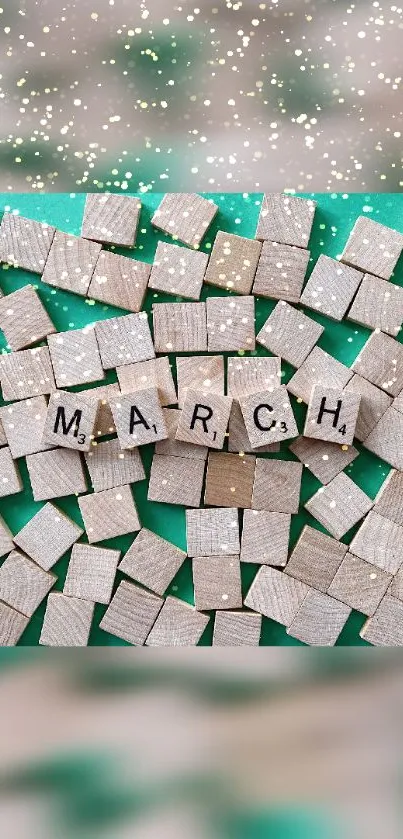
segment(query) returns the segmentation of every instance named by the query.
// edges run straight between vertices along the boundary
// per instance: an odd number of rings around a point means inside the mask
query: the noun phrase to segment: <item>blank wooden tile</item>
[[[218,231],[216,235],[205,275],[205,283],[244,295],[250,295],[262,246],[259,241],[243,237],[222,231]]]
[[[24,400],[0,408],[0,416],[13,459],[18,458],[49,448],[47,444],[43,442],[42,438],[47,412],[47,399],[43,395]]]
[[[379,569],[348,552],[328,589],[328,594],[354,609],[368,616],[373,615],[386,592],[393,578],[391,574]]]
[[[154,442],[168,437],[164,417],[159,399],[157,387],[148,387],[147,389],[139,390],[132,394],[122,394],[115,399],[109,400],[121,449],[128,449]]]
[[[359,394],[361,398],[357,422],[355,432],[355,437],[361,442],[365,440],[381,418],[387,409],[392,403],[392,398],[386,393],[375,386],[359,375],[354,374],[345,387],[346,391]],[[394,406],[396,408],[396,399]]]
[[[0,557],[4,556],[12,550],[14,546],[12,534],[10,530],[0,515]]]
[[[163,303],[153,304],[154,343],[156,352],[162,353],[173,352],[207,352],[207,338],[206,303],[200,303]]]
[[[344,473],[340,473],[326,486],[320,488],[305,505],[308,512],[322,524],[335,539],[340,539],[356,524],[363,518],[373,505],[373,501]]]
[[[94,439],[114,433],[116,432],[113,419],[109,404],[109,400],[120,393],[119,384],[114,382],[106,385],[102,385],[86,390],[81,390],[79,395],[84,396],[92,403],[98,403],[98,410],[94,430]]]
[[[209,256],[200,251],[194,251],[177,245],[159,242],[156,251],[149,280],[149,288],[166,293],[192,299],[199,300]]]
[[[401,600],[403,600],[403,568],[400,569],[392,578],[387,594]]]
[[[0,497],[4,497],[18,493],[22,491],[23,487],[22,481],[19,472],[18,468],[12,457],[10,449],[7,447],[0,448]]]
[[[152,627],[164,603],[162,598],[130,582],[122,581],[119,586],[100,624],[100,628],[135,645],[144,645]]]
[[[301,605],[295,617],[287,630],[287,634],[309,645],[316,646],[334,646],[351,612],[350,608],[343,603],[319,591],[310,590]]]
[[[245,605],[268,618],[286,626],[290,624],[296,615],[301,604],[310,590],[305,584],[286,575],[282,571],[263,565],[258,571],[244,601]]]
[[[129,485],[79,497],[78,502],[88,539],[90,544],[134,532],[139,530],[141,526],[138,516],[136,505]]]
[[[205,465],[205,461],[174,456],[154,455],[151,468],[147,497],[149,501],[156,501],[162,503],[183,505],[187,507],[200,507]]]
[[[258,458],[256,462],[255,479],[252,500],[252,508],[272,512],[297,513],[299,508],[299,501],[302,471],[302,464],[294,462],[276,459],[266,459]]]
[[[52,393],[56,388],[48,347],[39,347],[5,354],[0,356],[0,379],[4,401],[20,400],[39,395]]]
[[[319,339],[324,329],[322,326],[300,311],[291,306],[286,301],[279,301],[255,339],[272,353],[279,356],[295,367],[300,367]]]
[[[93,438],[98,406],[97,402],[92,402],[80,394],[62,391],[58,391],[50,396],[46,420],[43,433],[44,442],[58,446],[85,451],[89,451]]]
[[[389,473],[386,479],[380,488],[375,498],[374,511],[389,519],[399,525],[403,526],[403,476],[402,472],[392,469]]]
[[[240,565],[239,555],[222,556],[196,557],[192,561],[193,573],[194,595],[196,609],[201,610],[242,608],[242,600]]]
[[[304,436],[315,439],[336,443],[340,442],[350,446],[353,442],[361,398],[359,394],[315,384],[312,390],[307,412],[304,430]]]
[[[223,396],[212,392],[208,394],[188,388],[184,405],[179,421],[176,437],[180,441],[192,443],[216,449],[222,449],[228,424],[232,401],[230,397]]]
[[[47,571],[63,556],[80,537],[83,533],[82,529],[56,506],[51,503],[46,503],[26,524],[14,537],[14,543],[33,559],[38,566]]]
[[[0,647],[8,647],[15,646],[18,642],[21,636],[28,624],[29,618],[5,604],[0,602]]]
[[[352,365],[352,370],[394,397],[398,395],[403,388],[403,345],[393,338],[381,332],[373,332]]]
[[[43,272],[44,267],[56,229],[49,225],[11,213],[4,213],[0,228],[0,261],[25,270],[40,274]]]
[[[97,322],[95,326],[95,331],[104,370],[131,363],[155,358],[155,353],[146,311],[141,313],[121,316]]]
[[[363,277],[363,274],[350,266],[344,264],[322,253],[317,261],[301,296],[301,303],[306,306],[336,321],[341,321],[345,316]]]
[[[386,595],[382,600],[373,616],[368,619],[359,633],[361,637],[373,645],[389,647],[403,645],[403,603],[394,597]]]
[[[365,216],[360,216],[355,223],[341,256],[342,261],[359,269],[387,280],[391,277],[393,270],[403,248],[403,234],[396,231]]]
[[[31,284],[3,297],[0,301],[0,328],[3,332],[9,347],[15,352],[37,343],[56,330],[54,325],[40,299],[38,294]]]
[[[207,446],[201,446],[189,443],[182,442],[175,439],[181,412],[179,409],[171,408],[163,408],[163,414],[168,436],[167,438],[156,442],[155,447],[155,454],[182,457],[206,461],[208,450]]]
[[[322,385],[327,387],[344,389],[353,375],[352,370],[318,347],[315,347],[292,377],[287,385],[288,391],[299,399],[306,403],[310,402],[309,401],[312,389],[316,385]]]
[[[39,643],[46,646],[55,647],[78,647],[87,646],[93,617],[94,604],[85,600],[73,597],[68,597],[60,592],[52,592],[48,597],[46,610]]]
[[[350,549],[353,554],[385,571],[396,574],[403,562],[403,527],[372,510],[366,517],[350,544]]]
[[[262,620],[262,616],[256,613],[247,611],[224,611],[218,610],[215,615],[214,631],[213,636],[213,646],[227,647],[250,646],[259,646]]]
[[[222,355],[216,356],[192,356],[178,357],[176,360],[176,365],[178,389],[178,403],[180,408],[183,408],[188,388],[195,390],[200,390],[208,394],[210,392],[224,395],[224,359]]]
[[[48,285],[83,296],[87,295],[88,290],[98,257],[101,250],[101,245],[83,238],[75,236],[56,230],[42,276],[42,282]]]
[[[133,247],[135,243],[142,202],[136,197],[116,194],[88,193],[86,197],[81,233],[83,237],[99,242],[129,247]]]
[[[99,254],[87,293],[89,298],[136,313],[141,311],[147,289],[148,280],[150,275],[151,265],[142,261],[103,250]]]
[[[239,554],[240,550],[239,527],[238,510],[233,508],[223,508],[219,509],[186,510],[187,553],[190,557],[201,556],[223,556],[235,554]]]
[[[256,458],[250,455],[242,455],[223,452],[210,452],[208,458],[204,500],[204,504],[209,506],[251,508]]]
[[[244,421],[239,403],[234,398],[231,408],[228,429],[228,452],[251,453],[256,454],[270,452],[275,453],[280,451],[280,443],[275,443],[259,447],[252,449]]]
[[[193,248],[198,249],[203,238],[211,224],[218,210],[217,204],[196,194],[180,193],[167,193],[162,200],[151,220],[151,224],[165,233]]]
[[[400,331],[403,321],[403,288],[385,280],[366,274],[364,278],[347,316],[349,320],[374,329],[379,329],[386,333],[395,337]]]
[[[241,298],[227,297],[208,297],[206,302],[207,318],[208,348],[209,352],[234,351],[244,350],[253,351],[255,347],[255,298],[251,296],[245,296]]]
[[[287,564],[291,518],[289,513],[269,512],[262,510],[245,510],[243,520],[240,561],[245,562],[283,567]]]
[[[289,445],[289,449],[316,478],[323,484],[327,484],[357,458],[359,454],[358,450],[354,446],[350,446],[343,444],[330,443],[301,436]]]
[[[89,452],[85,454],[85,458],[90,477],[93,490],[97,492],[144,480],[145,473],[140,454],[137,448],[122,451],[118,440],[114,439],[93,444]]]
[[[324,593],[326,593],[347,551],[347,546],[309,526],[305,526],[291,554],[285,569],[285,573]]]
[[[97,343],[94,326],[90,325],[82,329],[67,331],[48,336],[49,349],[57,387],[63,388],[75,385],[85,384],[103,379],[105,375],[102,365]]]
[[[281,300],[285,300],[292,303],[298,303],[300,298],[310,255],[309,251],[302,248],[270,241],[264,241],[253,286],[253,294],[260,297],[266,297]]]
[[[48,500],[60,497],[87,492],[87,485],[80,453],[75,450],[63,448],[55,448],[48,451],[38,453],[27,456],[26,462],[34,500],[39,501]]]
[[[189,647],[197,645],[209,621],[209,617],[199,612],[191,605],[177,598],[168,596],[146,641],[147,646]]]
[[[403,432],[403,414],[391,407],[385,412],[377,424],[368,436],[363,442],[363,445],[370,451],[397,469],[403,470],[403,451],[401,443]]]
[[[298,435],[298,430],[288,394],[286,387],[282,385],[271,392],[264,391],[240,398],[239,402],[249,439],[252,449],[293,438]]]
[[[121,393],[131,393],[151,387],[157,387],[160,404],[163,406],[176,404],[178,400],[168,356],[163,356],[157,358],[118,367],[116,371],[120,387]]]
[[[227,359],[227,394],[237,400],[241,397],[258,392],[271,390],[280,386],[281,382],[281,359],[275,356],[271,357],[264,356],[248,357],[234,356]]]
[[[186,558],[186,553],[173,544],[157,535],[146,528],[142,528],[119,564],[119,570],[159,595],[163,595]]]
[[[267,193],[263,196],[256,234],[256,239],[274,241],[306,248],[308,244],[314,217],[316,202],[311,199],[306,199],[280,193]]]
[[[63,591],[66,596],[75,597],[97,603],[107,604],[111,601],[113,586],[121,551],[101,548],[84,544],[75,544],[72,550]]]
[[[0,569],[0,600],[28,617],[31,617],[56,581],[56,576],[45,571],[18,550],[13,550],[3,562]]]

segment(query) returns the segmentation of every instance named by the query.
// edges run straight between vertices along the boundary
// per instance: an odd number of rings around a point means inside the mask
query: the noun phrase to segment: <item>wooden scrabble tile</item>
[[[153,304],[154,343],[156,352],[162,353],[173,352],[207,352],[207,337],[206,304],[202,303],[163,303]]]
[[[373,329],[379,329],[392,336],[396,336],[400,331],[403,321],[403,288],[385,280],[366,274],[363,280],[347,316],[350,320]]]
[[[356,524],[366,515],[373,505],[373,501],[344,473],[340,473],[327,485],[320,488],[305,505],[306,510],[324,526],[335,539],[340,539]]]
[[[104,243],[134,248],[141,208],[141,203],[138,198],[124,195],[115,194],[87,193],[81,231],[82,237]]]
[[[392,575],[357,557],[347,553],[328,589],[328,594],[344,603],[350,607],[368,616],[373,615],[393,579]]]
[[[152,462],[147,496],[148,500],[163,503],[183,505],[187,507],[200,507],[205,466],[205,461],[200,459],[193,459],[174,456],[154,455]]]
[[[237,401],[240,397],[263,391],[269,391],[278,387],[281,385],[281,359],[275,356],[271,357],[266,356],[262,357],[255,356],[247,357],[234,356],[227,359],[227,393]]]
[[[7,445],[7,438],[5,434],[4,429],[0,418],[0,448],[6,445]]]
[[[218,287],[244,295],[250,295],[262,247],[259,241],[243,237],[222,231],[217,231],[204,279],[206,284]]]
[[[403,527],[372,510],[365,518],[350,544],[351,553],[387,572],[396,574],[403,562]]]
[[[16,646],[21,636],[28,624],[29,618],[5,604],[0,602],[0,646],[5,647]]]
[[[272,353],[281,357],[296,368],[300,367],[319,339],[324,328],[306,315],[283,301],[279,301],[255,339]]]
[[[389,519],[399,525],[403,526],[403,474],[399,471],[392,469],[389,473],[386,479],[380,488],[375,498],[374,511]]]
[[[155,357],[155,353],[146,312],[140,312],[99,321],[94,325],[103,367],[105,370],[134,362],[149,360]]]
[[[12,457],[9,447],[4,447],[0,449],[0,498],[21,492],[23,488],[23,486],[17,466]]]
[[[361,272],[322,253],[317,261],[301,296],[301,303],[305,306],[314,310],[336,321],[341,321],[345,316],[363,277]]]
[[[399,394],[393,401],[393,407],[394,409],[403,413],[403,389]],[[391,403],[391,399],[388,403],[387,408]],[[381,395],[385,396],[385,393]],[[380,418],[379,416],[378,419]]]
[[[403,432],[403,414],[391,407],[385,412],[377,424],[368,436],[363,442],[363,446],[388,463],[396,469],[403,470],[403,452],[401,443]]]
[[[83,534],[83,530],[57,507],[53,504],[48,502],[35,514],[13,538],[16,545],[33,559],[38,566],[47,571],[60,559]]]
[[[375,386],[359,375],[354,374],[345,387],[345,391],[359,394],[361,398],[357,422],[355,432],[355,437],[361,442],[365,440],[386,411],[392,404],[392,398],[386,393]],[[394,407],[396,407],[397,400],[395,400]]]
[[[27,617],[31,617],[56,581],[56,576],[45,571],[18,550],[13,550],[3,562],[0,569],[0,600],[23,614]]]
[[[130,486],[124,486],[117,488],[111,489],[79,497],[78,501],[89,543],[95,543],[140,530],[141,526],[138,516],[136,505],[131,492]]]
[[[285,573],[324,593],[326,593],[347,552],[347,546],[309,526],[305,526],[291,554],[285,569]]]
[[[244,350],[253,351],[255,347],[255,298],[251,296],[245,296],[241,298],[229,297],[208,297],[206,302],[207,318],[208,348],[209,352],[234,351]]]
[[[195,606],[197,610],[226,609],[242,608],[242,602],[240,564],[239,555],[221,556],[195,557],[192,562]]]
[[[33,286],[28,285],[0,299],[0,328],[3,332],[8,345],[13,352],[29,347],[45,338],[56,330],[54,325]]]
[[[252,500],[252,508],[272,512],[297,513],[299,508],[299,501],[302,471],[302,464],[294,462],[276,459],[264,459],[258,458],[256,462],[255,477]]]
[[[252,450],[262,446],[283,441],[298,436],[298,430],[288,394],[286,386],[280,386],[271,392],[265,391],[240,398],[239,402]]]
[[[208,458],[204,500],[204,504],[209,506],[251,508],[256,458],[249,455],[232,454],[224,452],[210,452]]]
[[[301,436],[294,441],[289,445],[289,449],[314,476],[323,484],[327,484],[357,458],[359,454],[358,450],[353,446],[349,446],[345,444],[330,443]]]
[[[39,395],[52,393],[56,388],[48,347],[38,347],[36,348],[8,353],[0,356],[0,379],[4,401],[20,400]]]
[[[142,261],[116,254],[103,249],[99,254],[88,290],[88,297],[132,312],[137,313],[141,311],[147,289],[148,280],[150,275],[151,265]]]
[[[199,300],[209,256],[200,251],[194,251],[177,245],[159,242],[156,251],[148,284],[149,288],[169,294],[176,295],[195,300]]]
[[[164,417],[160,403],[157,386],[139,390],[132,394],[121,394],[114,399],[109,400],[121,449],[128,449],[154,442],[158,440],[167,438],[167,432]]]
[[[13,458],[19,458],[48,448],[47,444],[42,441],[42,437],[47,413],[47,400],[43,395],[11,404],[0,408],[0,416],[9,447]]]
[[[144,645],[149,634],[164,603],[162,598],[128,581],[122,581],[111,601],[100,624],[100,628],[135,645]]]
[[[142,528],[118,566],[120,571],[159,595],[163,595],[186,558],[186,553],[174,545],[146,528]]]
[[[109,400],[120,393],[119,384],[114,382],[106,385],[102,385],[85,390],[80,390],[80,395],[85,397],[92,403],[98,404],[98,410],[94,430],[94,438],[96,439],[116,432],[115,426],[109,404]]]
[[[351,612],[350,608],[346,605],[324,593],[311,589],[302,603],[295,617],[287,630],[287,634],[309,645],[316,646],[334,646]]]
[[[168,356],[162,356],[157,358],[118,367],[116,371],[120,387],[121,393],[134,393],[152,387],[157,387],[160,404],[163,406],[176,404],[178,400]]]
[[[168,436],[165,440],[157,441],[155,445],[155,455],[165,455],[195,459],[205,461],[207,457],[208,450],[207,446],[201,446],[189,443],[181,442],[175,439],[181,412],[179,409],[171,408],[164,408],[163,413]]]
[[[401,600],[403,600],[403,568],[400,569],[392,578],[387,594]]]
[[[244,601],[244,605],[285,626],[291,624],[301,604],[310,590],[308,586],[276,569],[268,566],[262,566],[258,571]]]
[[[25,270],[40,274],[42,274],[55,232],[54,227],[11,213],[4,213],[0,228],[0,261]]]
[[[342,261],[359,269],[387,280],[391,277],[393,270],[403,248],[403,234],[396,231],[365,216],[359,216],[354,226],[341,256]]]
[[[316,202],[311,199],[305,199],[279,193],[266,193],[263,197],[256,234],[256,238],[263,241],[268,240],[306,248],[308,244],[314,217]]]
[[[43,433],[43,440],[48,444],[85,451],[89,451],[94,435],[94,431],[98,407],[98,403],[90,401],[79,393],[75,393],[63,391],[58,391],[50,396],[46,420]]]
[[[239,554],[240,548],[238,509],[222,508],[218,509],[186,510],[187,552],[189,557],[202,556],[223,556],[235,554]]]
[[[122,451],[118,439],[111,440],[97,443],[94,441],[89,452],[84,455],[91,480],[92,488],[96,492],[144,480],[145,473],[140,454],[137,448]]]
[[[359,394],[315,384],[312,390],[308,406],[303,436],[324,441],[336,443],[340,442],[350,446],[353,442],[361,398]]]
[[[75,236],[56,230],[42,275],[42,280],[45,284],[80,295],[86,296],[99,254],[101,250],[101,245],[83,238]]]
[[[275,453],[280,451],[280,443],[275,443],[259,447],[252,449],[240,407],[239,402],[234,399],[232,404],[229,421],[228,430],[228,452],[251,453],[256,454],[270,452]]]
[[[373,332],[353,363],[352,370],[394,397],[398,395],[403,388],[403,345],[393,338],[381,332]]]
[[[177,598],[168,596],[146,641],[146,646],[167,646],[172,647],[179,646],[183,647],[196,646],[200,639],[209,621],[209,617],[197,611],[193,606]]]
[[[60,497],[87,492],[87,484],[80,454],[77,450],[62,448],[55,448],[48,451],[41,452],[27,456],[26,463],[29,475],[34,501],[48,500]]]
[[[318,347],[315,347],[292,377],[287,385],[288,391],[296,397],[306,403],[310,402],[309,401],[312,389],[316,385],[321,385],[333,388],[344,389],[352,377],[353,373],[349,368]]]
[[[374,615],[367,620],[359,633],[361,637],[373,645],[389,647],[403,645],[403,602],[392,596],[386,595],[381,601]]]
[[[200,391],[189,389],[187,391],[184,406],[179,421],[176,439],[185,442],[193,443],[215,449],[222,449],[227,429],[232,402],[231,398],[211,392],[207,394]]]
[[[178,389],[178,403],[180,408],[183,408],[188,388],[199,390],[206,393],[216,393],[224,396],[224,359],[222,355],[216,356],[190,356],[178,357],[176,360],[176,365]]]
[[[104,604],[109,604],[111,597],[118,564],[120,557],[120,551],[101,548],[84,544],[75,544],[72,550],[63,591],[64,595]]]
[[[2,557],[11,551],[14,547],[12,534],[10,530],[0,515],[0,557]]]
[[[253,289],[253,294],[257,296],[283,300],[293,303],[299,302],[310,256],[309,251],[302,248],[270,241],[264,241],[256,273]]]
[[[52,592],[48,597],[46,610],[39,643],[46,646],[55,647],[76,647],[87,646],[90,632],[94,609],[94,603],[74,597],[68,597],[60,592]]]
[[[261,511],[248,509],[244,511],[243,520],[240,561],[244,562],[283,567],[287,564],[291,518],[291,514],[286,513]]]
[[[215,619],[213,637],[213,646],[229,647],[248,646],[259,646],[262,620],[262,615],[252,612],[246,611],[224,611],[218,610],[215,615]]]
[[[82,329],[67,331],[48,336],[49,349],[57,387],[62,388],[102,380],[105,376],[98,348],[94,326],[90,325]]]
[[[202,240],[218,211],[218,206],[211,201],[196,194],[178,193],[167,193],[162,200],[151,220],[151,224],[158,229],[189,246],[198,249]]]

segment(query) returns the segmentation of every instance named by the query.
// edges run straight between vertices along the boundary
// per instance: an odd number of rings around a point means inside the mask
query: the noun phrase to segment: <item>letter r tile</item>
[[[232,402],[232,398],[213,393],[209,393],[188,389],[176,434],[176,439],[187,442],[222,450],[227,429]]]

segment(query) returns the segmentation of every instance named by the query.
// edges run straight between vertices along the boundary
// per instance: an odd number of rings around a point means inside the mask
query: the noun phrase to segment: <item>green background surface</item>
[[[336,257],[340,254],[357,216],[363,214],[403,232],[403,194],[319,194],[311,193],[318,203],[310,243],[311,257],[308,274],[320,253]],[[0,273],[0,285],[3,293],[8,294],[30,282],[35,286],[58,331],[78,329],[92,322],[121,314],[123,310],[95,302],[42,284],[37,275],[4,266]],[[79,234],[85,198],[85,194],[1,194],[1,211],[18,210],[22,215],[52,224],[69,233]],[[209,252],[217,229],[250,237],[254,236],[262,194],[213,193],[209,196],[219,205],[219,212],[203,243],[202,250]],[[142,524],[182,548],[186,549],[185,526],[185,508],[146,501],[148,479],[132,486]],[[326,328],[317,344],[349,367],[371,332],[352,323],[335,323],[323,316],[309,311],[310,315]],[[151,226],[150,220],[163,195],[156,193],[140,194],[143,206],[135,250],[116,248],[117,252],[151,262],[159,240],[171,241]],[[14,534],[43,506],[33,501],[24,458],[17,462],[24,482],[24,492],[0,500],[0,512]],[[355,443],[361,454],[345,472],[373,498],[389,471],[389,466]],[[292,548],[304,524],[308,523],[322,529],[303,509],[303,505],[321,484],[304,468],[299,514],[293,517],[290,548]],[[189,558],[180,570],[167,592],[193,603],[191,564]],[[264,618],[260,645],[298,645],[279,624]],[[99,629],[99,624],[106,607],[96,605],[89,645],[126,645],[122,641]],[[338,645],[364,645],[358,634],[365,618],[353,611],[339,639]],[[20,641],[21,646],[38,644],[45,607],[43,603],[33,617]],[[78,504],[75,497],[56,499],[55,503],[76,522],[82,525]],[[260,329],[277,301],[256,299],[256,332]],[[55,589],[62,590],[68,563],[69,552],[52,569],[58,577]],[[242,586],[245,594],[257,571],[258,566],[245,564],[242,568]],[[105,547],[115,547],[125,552],[133,540],[133,534],[104,542]],[[150,312],[153,301],[172,301],[182,299],[148,291],[145,308]],[[300,432],[303,426],[306,408],[291,397]],[[142,456],[148,478],[153,446],[142,447]],[[211,619],[201,641],[202,646],[211,644],[213,622]],[[393,280],[403,286],[403,260],[399,260]],[[203,289],[202,298],[228,293],[211,287]],[[283,382],[287,383],[293,372],[293,368],[282,362]],[[285,443],[278,457],[295,460]],[[109,371],[104,382],[116,381],[115,371]],[[342,541],[349,543],[357,528],[348,532]],[[260,346],[254,354],[268,354]],[[2,352],[7,347],[0,332]],[[118,572],[116,585],[123,576]]]

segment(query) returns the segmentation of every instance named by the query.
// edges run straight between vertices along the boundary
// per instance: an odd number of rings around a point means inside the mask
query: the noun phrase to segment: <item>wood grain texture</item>
[[[305,199],[280,193],[266,193],[263,197],[256,233],[256,238],[260,240],[267,240],[307,248],[314,217],[316,202],[311,199]]]
[[[393,407],[394,409],[403,413],[403,391],[401,391],[397,397],[393,400]],[[391,405],[391,401],[389,401],[387,406]],[[384,396],[386,395],[382,393],[383,397]],[[379,416],[378,419],[380,418]]]
[[[396,574],[403,562],[403,527],[372,510],[366,517],[350,544],[351,553],[387,572]]]
[[[211,392],[207,394],[200,391],[189,389],[187,391],[184,406],[179,420],[176,438],[181,441],[209,447],[215,449],[222,449],[226,435],[232,402],[231,398]]]
[[[318,347],[315,347],[295,373],[287,384],[287,388],[289,392],[299,399],[308,404],[312,389],[316,385],[320,385],[333,388],[344,389],[353,376],[352,371],[346,366]]]
[[[403,603],[394,597],[386,595],[382,600],[373,616],[368,619],[359,633],[362,638],[373,645],[389,647],[394,646],[403,646]]]
[[[56,230],[42,275],[42,282],[48,285],[83,296],[86,296],[99,254],[101,250],[101,245],[83,238],[75,236]]]
[[[239,400],[240,397],[263,391],[269,391],[281,385],[281,359],[275,356],[271,357],[246,357],[236,356],[227,358],[227,393],[235,400]]]
[[[359,394],[315,384],[312,390],[308,406],[304,430],[304,436],[310,438],[321,440],[326,442],[341,443],[351,445],[354,439],[361,398]]]
[[[372,329],[379,329],[392,336],[396,337],[400,330],[403,322],[403,288],[385,280],[366,274],[349,311],[347,319]]]
[[[224,358],[221,354],[217,356],[193,356],[178,357],[176,360],[176,366],[178,390],[178,404],[180,408],[183,408],[188,389],[199,390],[207,394],[211,392],[224,395],[225,382],[224,381]]]
[[[255,477],[252,500],[252,508],[272,512],[297,513],[299,508],[299,502],[302,472],[302,464],[294,462],[275,459],[262,459],[258,458],[256,462]]]
[[[233,508],[216,509],[186,510],[187,555],[191,557],[200,556],[224,556],[240,553],[240,543],[238,510]]]
[[[226,609],[242,608],[241,577],[239,555],[221,556],[195,557],[192,563],[195,606],[197,610]]]
[[[198,249],[202,240],[211,224],[218,210],[218,206],[212,202],[196,194],[180,193],[166,193],[151,220],[153,226],[192,248]]]
[[[71,556],[64,585],[63,592],[66,596],[73,597],[99,603],[106,604],[110,602],[118,564],[120,557],[120,551],[101,548],[84,544],[75,544],[72,549]]]
[[[351,265],[363,271],[388,280],[391,276],[397,261],[403,249],[403,234],[365,216],[360,216],[355,223],[341,256],[341,261]]]
[[[0,416],[8,444],[13,458],[18,458],[48,449],[48,445],[42,439],[47,413],[47,399],[43,396],[38,396],[2,407],[0,411]]]
[[[55,232],[54,227],[11,213],[4,213],[0,228],[0,261],[22,269],[36,273],[42,274]]]
[[[18,468],[12,457],[9,447],[4,447],[0,449],[0,497],[4,497],[18,493],[23,490],[23,485]]]
[[[188,507],[200,507],[205,466],[204,460],[162,455],[154,455],[151,467],[147,497],[149,501],[156,501],[162,503],[181,505]]]
[[[80,454],[77,450],[63,448],[57,448],[27,456],[26,462],[34,500],[41,501],[87,492],[87,483]]]
[[[352,365],[352,370],[394,397],[398,395],[403,388],[403,345],[393,338],[381,332],[373,332]]]
[[[329,443],[301,436],[289,445],[289,449],[316,478],[323,484],[327,484],[357,458],[359,454],[358,450],[353,446],[342,444]]]
[[[204,504],[209,506],[228,507],[251,508],[256,458],[249,455],[232,454],[224,452],[210,452],[208,458],[204,498]]]
[[[363,442],[363,446],[376,455],[397,469],[403,470],[403,451],[401,443],[403,432],[403,414],[392,407],[389,407],[369,435]]]
[[[87,646],[90,632],[94,608],[94,604],[81,599],[66,596],[60,592],[54,592],[49,595],[39,643],[46,646],[55,647],[76,647]]]
[[[156,646],[183,647],[196,646],[200,639],[209,621],[209,617],[199,612],[188,603],[171,596],[168,596],[146,641],[146,646]]]
[[[103,368],[106,370],[135,362],[148,360],[155,357],[155,353],[146,311],[132,314],[120,316],[96,322],[95,329]]]
[[[340,473],[326,486],[320,488],[305,505],[306,510],[324,526],[335,539],[340,539],[369,512],[373,505],[373,501],[344,473]]]
[[[199,300],[208,260],[208,256],[202,252],[190,250],[173,244],[158,242],[149,280],[149,288],[169,294],[176,295],[195,300]]]
[[[5,434],[4,429],[0,418],[0,448],[6,445],[7,445],[7,438]]]
[[[270,392],[265,391],[241,397],[239,402],[252,450],[259,447],[286,440],[298,436],[298,429],[293,412],[287,390],[285,386],[281,386]]]
[[[43,432],[43,440],[49,444],[84,451],[88,451],[94,438],[94,431],[98,407],[98,402],[90,401],[79,393],[75,393],[63,391],[58,391],[50,396],[47,414]]]
[[[279,356],[295,367],[300,367],[319,339],[324,329],[321,325],[317,323],[307,316],[284,301],[279,301],[256,337],[256,340],[273,354]]]
[[[292,303],[299,303],[310,255],[309,251],[302,248],[270,241],[264,241],[253,286],[253,294],[260,297],[265,297],[280,300],[285,300]]]
[[[387,594],[398,599],[403,601],[403,568],[401,568],[392,578]]]
[[[154,386],[139,390],[132,394],[122,394],[115,398],[110,400],[110,405],[121,449],[131,449],[166,438],[168,436],[157,387]]]
[[[102,541],[137,531],[141,528],[136,506],[129,486],[120,487],[79,497],[78,502],[86,533],[90,544]]]
[[[305,526],[291,554],[285,569],[285,573],[324,593],[326,593],[347,552],[347,546],[309,526]]]
[[[243,520],[240,561],[250,563],[283,567],[287,564],[291,519],[291,514],[285,513],[251,510],[245,510]]]
[[[201,446],[189,443],[182,442],[175,439],[181,413],[180,409],[170,408],[164,408],[163,413],[168,436],[167,438],[156,442],[155,447],[155,455],[164,455],[195,459],[206,461],[208,450],[207,446]]]
[[[144,301],[151,269],[151,265],[136,259],[130,258],[103,250],[99,254],[87,293],[88,297],[135,313],[140,312]]]
[[[301,303],[305,306],[314,310],[336,321],[341,321],[345,315],[363,278],[363,273],[324,254],[320,254],[301,296]]]
[[[319,591],[310,590],[301,605],[294,619],[287,630],[287,634],[311,646],[334,646],[351,612],[349,607],[337,600]]]
[[[355,432],[355,437],[362,442],[367,438],[388,408],[392,405],[392,398],[386,393],[375,386],[359,375],[354,374],[345,387],[346,391],[359,394],[361,399],[357,422]],[[396,407],[396,399],[393,407]]]
[[[0,569],[0,600],[23,614],[27,617],[31,617],[56,581],[56,576],[45,571],[18,550],[13,550],[3,562]]]
[[[32,285],[28,285],[1,298],[0,303],[0,328],[3,332],[8,345],[14,352],[32,346],[45,338],[50,334],[56,331],[55,327],[40,299],[39,295]]]
[[[207,336],[206,305],[203,301],[199,303],[163,303],[153,304],[154,343],[156,352],[162,353],[173,352],[207,352]]]
[[[379,569],[347,552],[328,590],[329,595],[367,616],[373,615],[386,592],[393,578],[391,574]]]
[[[389,519],[399,525],[403,527],[403,476],[402,472],[392,469],[376,495],[374,507],[375,512]]]
[[[81,528],[54,504],[48,502],[34,515],[14,537],[15,544],[30,557],[46,572],[67,552],[83,533]]]
[[[243,295],[250,295],[262,247],[261,242],[222,231],[217,231],[204,279],[206,284],[225,289]]]
[[[141,209],[141,201],[136,197],[114,194],[87,193],[86,198],[81,233],[82,237],[100,242],[134,248]]]
[[[130,450],[122,451],[118,440],[115,439],[98,443],[93,442],[90,451],[84,455],[90,476],[93,491],[97,492],[144,480],[145,473],[140,454],[136,448]]]
[[[0,602],[0,646],[5,647],[16,646],[22,634],[26,628],[29,622],[29,618],[4,603]]]
[[[253,296],[245,296],[241,298],[227,297],[208,297],[206,302],[207,320],[208,348],[209,352],[234,351],[247,350],[252,352],[255,348],[255,300]]]
[[[162,356],[157,358],[118,367],[116,371],[119,383],[120,389],[123,394],[128,393],[133,393],[151,387],[157,387],[160,404],[163,406],[175,405],[178,401],[170,364],[168,356]]]
[[[48,347],[40,347],[6,354],[0,356],[0,379],[4,401],[20,400],[43,394],[51,394],[56,388]]]
[[[93,324],[82,329],[67,331],[48,336],[48,344],[57,387],[62,388],[94,382],[105,378],[105,374],[102,366]]]
[[[100,628],[134,645],[144,645],[149,634],[163,605],[164,601],[161,597],[149,592],[130,582],[122,581],[119,586],[100,624]]]
[[[280,443],[275,443],[258,447],[252,449],[249,439],[239,402],[234,399],[231,408],[228,429],[228,452],[251,453],[258,454],[268,452],[275,453],[280,451]]]
[[[0,557],[2,557],[8,553],[12,550],[14,546],[12,534],[10,530],[5,522],[0,515]]]
[[[92,403],[98,403],[98,410],[93,434],[95,439],[111,434],[116,432],[115,426],[109,404],[110,399],[118,395],[120,392],[119,384],[114,382],[106,385],[102,385],[85,390],[80,390],[80,396],[84,396]]]
[[[119,570],[157,594],[163,595],[186,558],[186,553],[174,545],[146,528],[142,528],[119,564]]]
[[[300,606],[309,591],[308,586],[276,569],[268,566],[262,566],[258,571],[244,601],[245,605],[257,612],[285,626],[289,626],[297,613]]]
[[[250,646],[259,646],[262,620],[262,615],[253,612],[243,611],[237,611],[227,612],[218,610],[215,615],[213,638],[213,646],[227,647]]]

